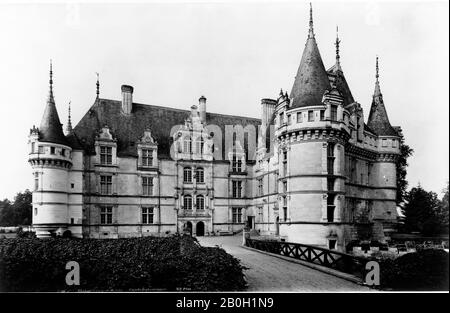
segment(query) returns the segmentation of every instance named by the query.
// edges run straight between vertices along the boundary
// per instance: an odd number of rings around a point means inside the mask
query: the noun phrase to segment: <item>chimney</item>
[[[123,85],[121,86],[122,96],[122,109],[125,114],[130,114],[132,110],[132,105],[133,101],[132,97],[133,91],[134,90],[132,86],[127,85]]]
[[[206,101],[207,99],[203,96],[202,95],[199,99],[199,104],[198,109],[199,107],[199,113],[201,121],[204,123],[206,122]]]
[[[267,98],[261,100],[262,110],[262,124],[261,126],[263,131],[265,131],[267,127],[271,127],[270,126],[269,124],[271,120],[277,104],[277,101],[273,99],[267,99]]]
[[[197,109],[197,106],[196,105],[192,105],[191,108],[191,115],[192,119],[193,119],[199,116]]]

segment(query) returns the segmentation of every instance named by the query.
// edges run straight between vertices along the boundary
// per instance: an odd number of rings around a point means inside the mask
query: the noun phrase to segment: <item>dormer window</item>
[[[332,121],[337,121],[337,106],[333,105],[331,107],[331,112],[330,116]]]
[[[142,149],[142,166],[145,167],[149,167],[153,166],[153,150],[149,149]]]
[[[242,159],[238,157],[235,155],[233,155],[232,164],[232,171],[235,172],[241,172],[242,170]]]
[[[196,152],[199,154],[203,154],[204,146],[204,141],[203,137],[199,137],[198,139],[197,137],[196,144]]]
[[[186,136],[184,139],[183,143],[184,153],[191,153],[192,149],[192,140],[190,136]]]
[[[104,165],[111,165],[112,163],[112,147],[106,146],[100,146],[100,163]]]

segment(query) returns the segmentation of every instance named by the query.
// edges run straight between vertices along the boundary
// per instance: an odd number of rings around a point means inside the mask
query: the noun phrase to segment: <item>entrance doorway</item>
[[[252,229],[254,229],[254,217],[252,216],[247,216],[247,228]]]
[[[188,235],[192,236],[192,227],[193,227],[191,222],[189,221],[185,224],[184,228],[184,232],[190,234]]]
[[[205,226],[203,222],[201,221],[199,222],[197,222],[196,227],[196,235],[199,236],[204,236],[205,230]]]

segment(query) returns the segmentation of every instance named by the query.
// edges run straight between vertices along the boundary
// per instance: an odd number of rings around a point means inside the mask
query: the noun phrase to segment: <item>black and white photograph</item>
[[[150,0],[144,1],[60,1],[0,1],[0,84],[2,92],[0,114],[0,293],[105,294],[145,294],[171,310],[225,312],[238,309],[259,312],[280,308],[282,295],[325,293],[449,293],[449,3],[442,1],[279,1]]]

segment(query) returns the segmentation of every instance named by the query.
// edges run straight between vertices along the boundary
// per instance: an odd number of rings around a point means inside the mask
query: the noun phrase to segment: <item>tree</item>
[[[405,196],[405,201],[406,203],[404,208],[405,216],[405,230],[409,232],[418,231],[427,236],[434,235],[441,233],[442,227],[442,222],[440,219],[440,213],[442,204],[436,193],[432,191],[428,192],[419,185],[411,189]]]
[[[7,199],[0,201],[0,226],[9,226],[26,225],[30,225],[32,221],[32,193],[28,189],[23,192],[19,192],[16,196],[13,203],[12,203]]]
[[[408,162],[407,161],[408,157],[412,156],[414,150],[407,145],[405,145],[404,137],[401,133],[400,146],[400,155],[396,163],[396,170],[397,186],[396,201],[398,205],[403,202],[405,198],[408,183],[406,179]]]
[[[438,211],[436,213],[441,226],[441,232],[444,233],[449,233],[449,182],[447,182],[447,186],[443,189],[444,194],[439,207]]]

